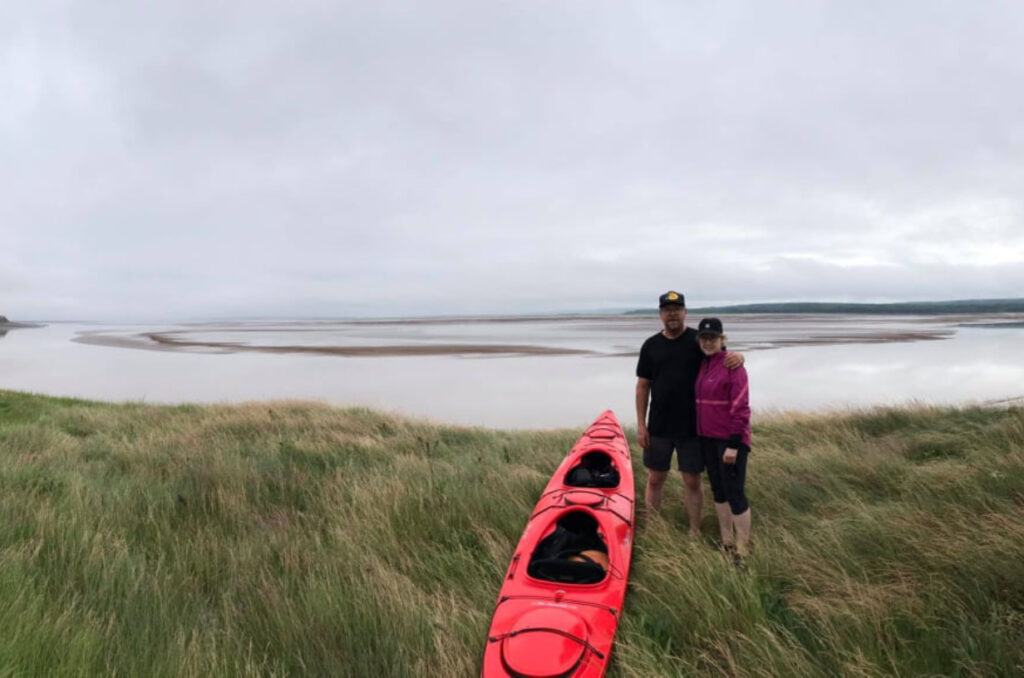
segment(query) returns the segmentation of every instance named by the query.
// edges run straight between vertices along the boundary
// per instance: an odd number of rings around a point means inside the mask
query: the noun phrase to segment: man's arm
[[[727,350],[725,358],[725,365],[728,369],[733,370],[743,366],[745,363],[745,357],[743,353],[728,351]]]
[[[643,448],[647,448],[650,444],[649,432],[646,425],[647,412],[651,387],[651,381],[638,376],[635,392],[635,398],[637,418],[638,444]]]

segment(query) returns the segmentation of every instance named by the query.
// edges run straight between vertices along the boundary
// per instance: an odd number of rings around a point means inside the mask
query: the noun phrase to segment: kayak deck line
[[[631,503],[635,503],[635,499],[629,497],[621,492],[617,492],[612,495],[587,489],[569,489],[557,488],[541,495],[543,497],[560,492],[568,493],[569,492],[590,493],[604,497],[613,496],[619,497]]]
[[[545,632],[563,636],[582,645],[603,660],[605,655],[585,640],[580,638],[560,629],[545,627],[530,627],[512,631],[500,636],[488,638],[489,642],[496,642],[504,640],[506,638],[512,638],[525,633],[536,632]]]
[[[550,598],[534,596],[505,596],[499,600],[499,605],[510,600],[533,600],[542,603],[546,603],[551,602],[559,604],[567,604],[588,606],[604,610],[618,618],[619,612],[615,608],[593,602],[568,598]]]
[[[618,513],[613,509],[605,507],[590,506],[591,510],[607,511],[619,518],[628,525],[632,526],[632,521]],[[532,519],[543,513],[554,509],[563,508],[563,506],[557,505],[552,505],[539,510],[530,517]]]

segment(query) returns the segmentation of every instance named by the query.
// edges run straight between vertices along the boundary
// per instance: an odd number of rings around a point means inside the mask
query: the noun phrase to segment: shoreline
[[[4,331],[14,329],[29,329],[46,327],[46,324],[41,323],[23,322],[13,322],[9,321],[7,322],[0,322],[0,331]]]
[[[552,425],[497,425],[453,420],[412,411],[359,403],[347,403],[312,397],[269,397],[207,401],[200,399],[181,400],[115,399],[48,393],[0,387],[0,400],[11,397],[44,400],[60,406],[80,404],[103,407],[141,406],[159,408],[196,408],[207,410],[227,408],[234,409],[296,407],[338,412],[359,411],[429,427],[515,433],[545,433],[579,429],[585,425],[584,421]],[[989,410],[1014,410],[1024,407],[1024,392],[1020,395],[982,400],[968,399],[955,402],[929,402],[912,399],[888,403],[835,405],[818,408],[758,408],[753,411],[752,424],[757,427],[806,418],[829,419],[894,412],[916,413],[940,411]],[[631,443],[635,442],[636,426],[628,413],[619,420]],[[618,418],[619,413],[612,410]]]

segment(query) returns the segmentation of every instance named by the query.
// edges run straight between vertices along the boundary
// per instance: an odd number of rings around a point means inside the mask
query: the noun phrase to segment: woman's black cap
[[[698,326],[698,334],[703,335],[708,335],[721,336],[723,333],[723,325],[719,318],[709,317],[701,320]]]

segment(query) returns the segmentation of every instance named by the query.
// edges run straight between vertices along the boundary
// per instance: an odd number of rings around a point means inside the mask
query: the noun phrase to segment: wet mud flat
[[[215,353],[283,353],[354,357],[445,356],[482,357],[570,356],[621,357],[636,355],[642,341],[660,328],[656,316],[532,316],[523,318],[430,318],[339,321],[225,322],[173,326],[165,329],[147,328],[143,331],[93,330],[79,332],[72,341],[85,344],[146,350]],[[825,314],[743,314],[723,317],[731,350],[756,351],[792,347],[934,341],[949,339],[962,327],[1024,327],[1024,314],[1001,314],[922,317],[887,317]],[[699,319],[687,318],[691,327]]]
[[[530,429],[569,426],[592,420],[595,410],[633,411],[636,355],[641,343],[661,329],[657,316],[626,317],[605,316],[460,321],[272,320],[163,323],[49,323],[44,329],[12,331],[0,339],[0,372],[5,388],[97,400],[163,402],[234,402],[275,399],[310,399],[346,406],[370,407],[464,425]],[[756,411],[804,411],[903,403],[1019,402],[1024,375],[1024,357],[1018,349],[1024,330],[995,324],[1024,321],[1003,316],[880,318],[861,316],[723,316],[730,349],[746,352]],[[700,321],[699,313],[686,318],[691,328]],[[986,328],[964,327],[960,323],[984,324]]]
[[[126,348],[172,351],[196,351],[222,353],[254,352],[261,353],[301,353],[347,357],[428,356],[517,356],[578,355],[591,353],[592,351],[544,346],[499,344],[450,344],[325,346],[301,345],[257,345],[235,342],[201,341],[182,338],[176,332],[154,333],[142,333],[131,336],[119,336],[106,334],[102,332],[89,332],[75,337],[73,341],[85,344]]]

